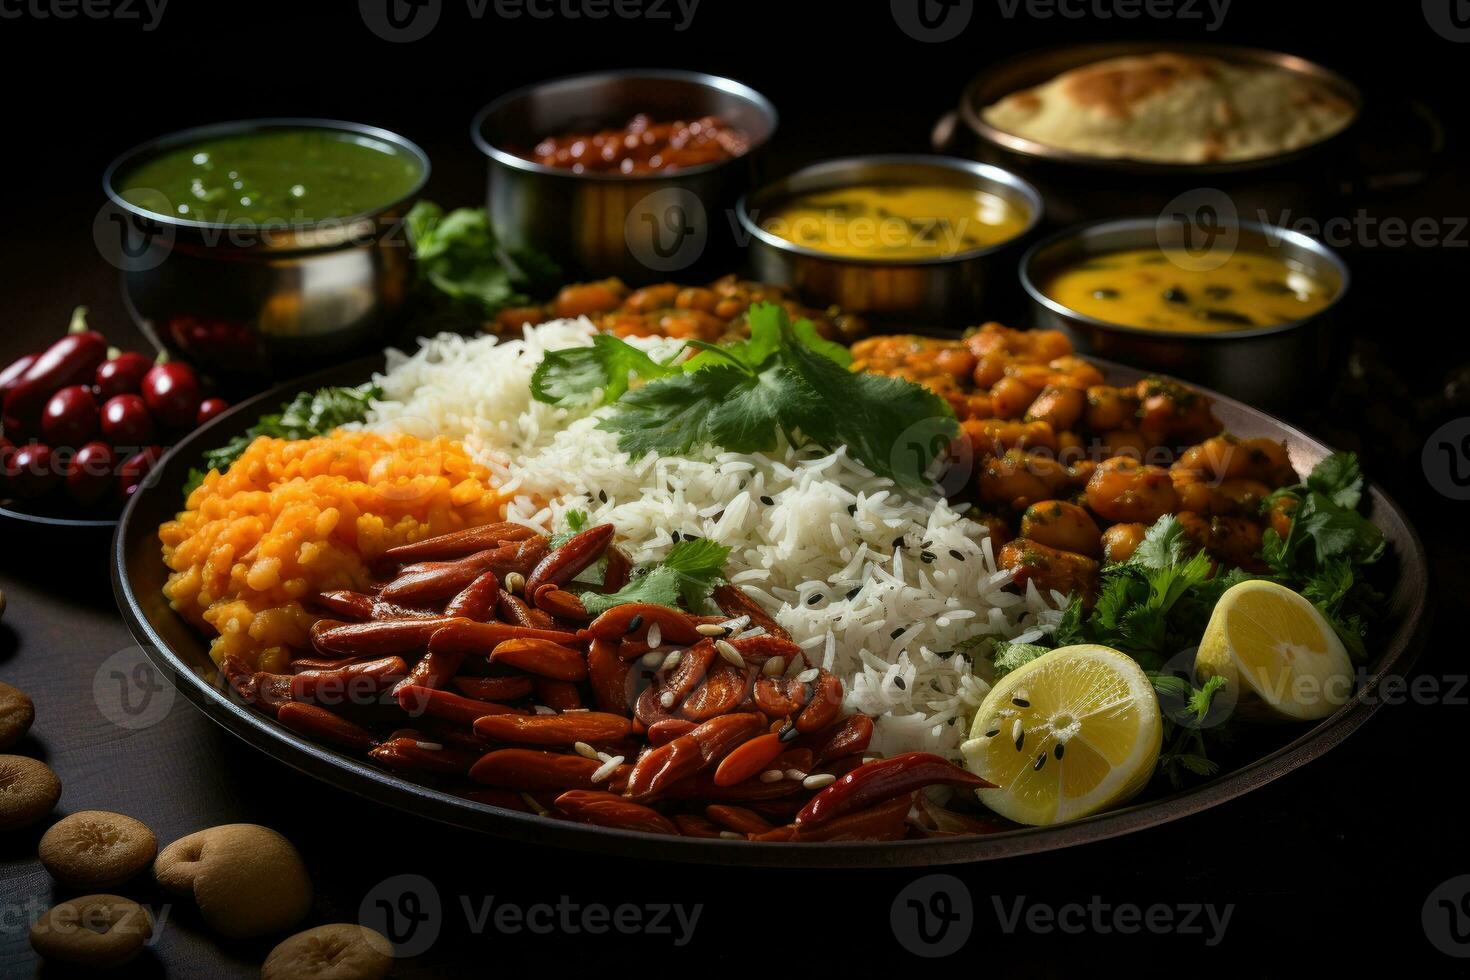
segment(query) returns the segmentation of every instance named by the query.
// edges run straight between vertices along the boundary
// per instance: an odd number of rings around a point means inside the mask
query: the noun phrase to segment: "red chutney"
[[[609,129],[594,133],[570,133],[546,138],[536,145],[529,158],[544,165],[571,170],[576,173],[601,172],[635,175],[697,166],[740,156],[749,149],[750,139],[744,132],[729,126],[715,116],[705,116],[695,120],[655,123],[646,114],[638,114],[622,129]]]

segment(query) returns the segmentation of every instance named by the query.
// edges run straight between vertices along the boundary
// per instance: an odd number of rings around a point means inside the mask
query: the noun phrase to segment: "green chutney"
[[[355,216],[386,206],[413,192],[423,177],[423,167],[415,155],[392,143],[349,131],[317,128],[281,128],[215,137],[178,145],[143,161],[115,181],[123,198],[134,205],[170,217],[223,225],[308,224]]]

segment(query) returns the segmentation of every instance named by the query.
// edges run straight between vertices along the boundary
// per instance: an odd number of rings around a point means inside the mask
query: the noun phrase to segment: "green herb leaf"
[[[372,401],[381,397],[381,390],[371,383],[356,387],[330,387],[299,394],[290,402],[283,404],[279,413],[261,417],[254,426],[224,445],[204,453],[205,472],[212,470],[224,471],[241,456],[254,440],[262,436],[294,440],[323,435],[345,424],[362,421],[366,416]],[[199,484],[190,480],[186,493]]]
[[[581,598],[588,612],[597,615],[615,606],[630,603],[649,603],[677,608],[681,599],[688,612],[701,613],[710,594],[719,581],[730,549],[707,539],[698,539],[693,541],[682,541],[674,546],[661,564],[641,575],[637,575],[620,591],[609,595],[584,591]]]
[[[850,355],[843,346],[823,340],[808,320],[790,323],[785,309],[773,304],[754,304],[748,312],[749,340],[720,346],[693,340],[687,345],[699,352],[678,367],[657,363],[621,340],[599,337],[592,347],[550,353],[533,376],[532,391],[537,400],[554,404],[592,404],[601,389],[604,403],[615,402],[617,408],[598,427],[618,434],[620,449],[633,455],[683,453],[711,444],[740,453],[775,449],[780,432],[793,442],[799,437],[830,447],[846,445],[853,457],[876,472],[909,487],[924,487],[926,470],[959,432],[949,403],[927,389],[902,379],[850,372]],[[630,377],[646,383],[631,387]]]
[[[405,218],[413,246],[420,276],[443,295],[476,306],[482,315],[490,315],[506,306],[529,302],[528,292],[545,289],[560,276],[553,262],[531,250],[507,251],[498,242],[484,209],[457,209],[446,214],[442,208],[430,201],[419,201]]]
[[[1352,453],[1336,453],[1320,461],[1307,479],[1306,487],[1329,498],[1340,507],[1356,509],[1360,502],[1364,482],[1357,457]]]
[[[570,348],[548,352],[533,374],[531,384],[532,395],[536,400],[551,404],[570,406],[612,403],[628,392],[631,377],[647,380],[680,373],[680,368],[658,364],[642,351],[611,335],[597,334],[591,347]]]
[[[1050,651],[1049,647],[1032,643],[1013,643],[1006,640],[995,643],[994,659],[995,677],[997,679]]]

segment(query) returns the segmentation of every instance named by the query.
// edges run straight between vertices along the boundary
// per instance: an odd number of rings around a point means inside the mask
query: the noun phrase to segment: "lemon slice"
[[[1312,720],[1328,716],[1351,697],[1354,687],[1352,662],[1334,629],[1310,601],[1290,589],[1268,581],[1248,580],[1228,589],[1217,604],[1198,650],[1194,669],[1201,680],[1219,674],[1236,690],[1242,714],[1265,714],[1292,720]]]
[[[1152,685],[1138,663],[1121,652],[1099,645],[1075,645],[1048,652],[1008,674],[993,687],[976,714],[970,737],[961,747],[969,769],[997,786],[976,791],[983,803],[1006,818],[1028,825],[1047,825],[1083,817],[1123,802],[1143,788],[1152,774],[1163,742],[1160,710]]]

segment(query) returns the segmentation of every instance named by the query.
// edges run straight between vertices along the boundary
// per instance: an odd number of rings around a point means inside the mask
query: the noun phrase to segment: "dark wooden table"
[[[1368,472],[1406,505],[1431,548],[1439,612],[1436,632],[1416,669],[1439,693],[1384,708],[1341,747],[1274,785],[1200,815],[1140,834],[1049,855],[943,870],[961,880],[973,904],[973,931],[959,956],[931,962],[940,969],[1048,977],[1084,966],[1213,975],[1232,962],[1254,975],[1281,975],[1297,964],[1350,964],[1383,952],[1434,974],[1456,965],[1429,944],[1420,916],[1432,888],[1470,869],[1460,801],[1467,696],[1462,613],[1470,575],[1465,509],[1430,490],[1417,459],[1428,426],[1470,412],[1454,366],[1465,361],[1463,338],[1422,341],[1415,331],[1434,318],[1432,293],[1464,278],[1464,251],[1397,249],[1354,255],[1359,374],[1344,375],[1337,398],[1298,419],[1307,429],[1364,452]],[[9,601],[0,629],[0,678],[30,692],[38,705],[35,729],[18,750],[52,764],[65,786],[58,814],[90,807],[122,811],[146,821],[163,844],[202,827],[241,820],[268,824],[294,840],[305,856],[318,892],[312,922],[353,921],[377,900],[402,899],[397,875],[422,876],[410,895],[427,914],[419,938],[438,928],[438,939],[396,971],[402,976],[581,969],[704,971],[715,965],[789,976],[808,970],[884,974],[925,967],[890,924],[894,900],[925,871],[823,872],[681,867],[575,854],[458,832],[336,792],[250,750],[167,690],[121,685],[113,670],[136,649],[112,602],[106,534],[59,535],[0,525],[0,585]],[[96,169],[89,159],[72,198],[39,197],[66,220],[21,222],[24,232],[0,236],[0,362],[59,334],[74,304],[90,305],[94,324],[124,346],[140,342],[121,309],[115,274],[98,258],[90,236]],[[254,975],[271,943],[227,944],[214,941],[187,906],[136,883],[122,890],[168,913],[156,944],[131,971],[141,975],[240,977]],[[25,976],[36,969],[25,933],[30,917],[62,896],[34,858],[39,830],[0,838],[0,976]],[[747,58],[744,36],[735,30],[713,67],[785,87],[788,131],[816,139],[808,155],[833,155],[863,140],[827,119],[818,94],[806,105],[798,77]],[[241,94],[231,109],[197,106],[170,89],[157,121],[137,125],[132,137],[215,118],[301,110],[293,76]],[[955,62],[918,112],[876,101],[878,148],[912,147],[970,67]],[[431,193],[447,202],[473,202],[482,173],[460,137],[429,146],[438,167]],[[1383,205],[1384,213],[1443,216],[1470,214],[1459,164],[1433,183]],[[400,89],[382,113],[342,102],[331,86],[306,101],[323,115],[364,116],[416,135],[418,105]],[[1230,914],[1221,938],[1200,915],[1186,928],[1120,931],[1112,911],[1159,904],[1179,923],[1200,903]],[[487,903],[531,913],[545,903],[555,915],[550,929],[478,927]],[[592,933],[583,917],[557,908],[613,909],[635,906],[646,926]],[[504,80],[471,91],[446,85],[435,96],[459,100],[434,127],[458,137],[469,106]],[[657,905],[699,907],[691,937],[650,927]],[[95,120],[116,151],[134,122],[124,113]],[[168,65],[190,44],[144,38],[136,43]],[[1061,911],[1063,925],[1010,917],[1020,908]],[[150,725],[116,724],[122,697],[139,707]],[[1423,23],[1405,28],[1404,58],[1418,51]],[[486,63],[478,50],[458,70],[461,85]],[[928,76],[927,52],[908,50],[917,79]],[[1380,367],[1407,386],[1407,395],[1382,386]],[[565,70],[519,66],[521,81]],[[107,35],[89,50],[110,57],[115,42]],[[1051,40],[1045,24],[1025,44]],[[41,203],[20,201],[24,213],[40,215]],[[887,84],[860,76],[865,93]],[[992,58],[1015,45],[991,43]]]

